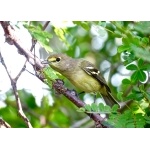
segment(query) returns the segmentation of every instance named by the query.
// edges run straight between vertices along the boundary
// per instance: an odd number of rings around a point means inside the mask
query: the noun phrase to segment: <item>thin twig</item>
[[[46,21],[46,22],[43,27],[43,30],[45,30],[49,24],[50,22],[51,21]]]
[[[16,83],[17,81],[23,72],[25,71],[26,67],[27,60],[26,60],[22,68],[16,77],[15,79]]]
[[[11,127],[7,122],[0,118],[0,128],[11,128]]]
[[[32,38],[32,46],[30,51],[32,52],[33,48],[34,50],[34,58],[36,57],[35,54],[35,45],[37,42],[37,40]],[[46,22],[43,26],[43,32],[45,30],[48,25],[49,25],[50,21],[46,21]],[[36,77],[37,75],[38,77],[37,71],[36,73],[37,68],[36,70],[36,65],[34,67]],[[34,61],[35,65],[36,64],[36,60],[35,58]]]
[[[34,48],[34,63],[36,64],[36,61],[35,56],[36,58],[35,53],[35,46],[37,42],[37,40],[32,38],[32,45],[30,49],[31,53],[32,52]],[[22,68],[18,74],[15,79],[17,81],[21,75],[23,71],[24,72],[26,67],[26,63],[29,61],[26,60]],[[48,21],[44,24],[43,29],[44,31],[48,25],[50,21]],[[37,76],[38,76],[36,72],[36,65],[34,66],[35,74]],[[28,71],[30,73],[33,75],[32,73]]]
[[[0,21],[1,25],[3,28],[5,34],[6,40],[7,43],[12,45],[13,43],[18,50],[19,54],[21,54],[25,56],[30,64],[33,66],[36,65],[36,69],[39,70],[45,66],[41,63],[41,60],[37,57],[34,58],[34,56],[31,51],[26,48],[22,47],[22,45],[23,45],[21,41],[16,35],[14,29],[13,30],[9,23],[4,21]],[[36,64],[34,64],[34,59],[36,59]]]
[[[16,84],[17,81],[15,80],[19,78],[18,76],[20,76],[21,73],[17,74],[19,75],[14,79],[12,78],[8,70],[6,65],[2,56],[1,51],[0,52],[0,56],[1,62],[5,69],[10,79],[12,87],[16,100],[18,109],[18,113],[25,122],[28,127],[31,128],[32,128],[32,126],[30,122],[24,113],[22,108],[20,99],[18,95]]]

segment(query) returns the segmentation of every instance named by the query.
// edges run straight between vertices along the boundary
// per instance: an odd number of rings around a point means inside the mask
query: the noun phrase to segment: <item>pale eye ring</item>
[[[57,57],[56,60],[58,62],[62,59],[59,57]]]

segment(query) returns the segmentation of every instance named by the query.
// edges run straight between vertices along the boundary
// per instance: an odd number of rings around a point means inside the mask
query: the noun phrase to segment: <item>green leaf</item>
[[[116,30],[114,32],[114,36],[118,38],[121,38],[122,37],[122,33],[120,31]]]
[[[98,112],[99,108],[98,108],[97,104],[93,103],[91,105],[92,111],[97,112]]]
[[[86,111],[87,111],[91,112],[92,110],[91,106],[88,104],[87,103],[84,107]]]
[[[147,45],[149,42],[149,38],[145,37],[143,37],[141,41]]]
[[[136,37],[132,38],[133,40],[133,42],[131,42],[138,46],[140,45],[140,37]]]
[[[125,52],[123,51],[129,50],[130,47],[127,45],[122,45],[118,47],[118,53]]]
[[[144,117],[146,121],[146,123],[150,124],[150,116],[144,116]]]
[[[118,111],[119,107],[116,103],[114,106],[113,104],[112,111],[114,113],[116,113]]]
[[[139,80],[139,81],[144,82],[146,80],[146,76],[145,72],[141,71],[143,70],[140,70],[136,71],[132,74],[131,79],[132,82],[134,83]]]
[[[103,112],[105,108],[103,107],[105,107],[103,103],[99,103],[99,109],[102,113]]]
[[[122,98],[123,92],[118,92],[117,95],[118,100],[121,101],[123,100],[123,96]]]
[[[146,61],[149,61],[150,63],[150,53],[148,48],[142,48],[132,44],[130,44],[131,48],[134,52],[136,57],[140,58]]]
[[[89,31],[90,27],[89,27],[88,23],[84,22],[81,22],[81,26],[86,30]]]
[[[86,30],[89,31],[90,28],[87,22],[81,21],[73,21],[73,23],[78,25],[82,27]]]
[[[144,65],[140,67],[140,70],[150,71],[150,64],[144,64]]]
[[[145,95],[150,102],[150,93],[145,93]]]
[[[127,53],[129,52],[124,52],[125,55],[124,58],[126,61],[124,61],[124,64],[125,66],[135,61],[136,59],[135,54],[131,53],[133,52]]]
[[[58,79],[58,75],[61,75],[59,73],[55,71],[50,67],[47,67],[43,69],[43,71],[46,76],[47,77],[53,81],[56,79]]]
[[[49,44],[45,44],[44,42],[38,41],[41,46],[42,47],[48,52],[53,52],[53,50],[50,46]]]
[[[135,71],[131,76],[131,80],[134,84],[137,80],[138,82],[139,77],[138,79],[138,71]]]
[[[76,110],[79,112],[85,112],[87,110],[83,107],[79,108]]]
[[[130,41],[126,35],[124,35],[126,36],[122,38],[122,42],[124,45],[128,45],[129,47]],[[127,48],[127,50],[128,50],[128,49]]]
[[[135,126],[137,127],[135,128],[143,128],[144,127],[146,122],[144,118],[142,113],[137,113],[136,115],[135,113],[134,121],[136,122]]]
[[[132,90],[134,92],[139,92],[140,94],[140,90],[138,86],[134,86]]]
[[[135,98],[137,101],[141,101],[144,97],[142,93],[137,93],[135,94]]]
[[[43,68],[42,73],[43,73],[45,78],[46,78],[46,81],[50,88],[51,86],[52,88],[52,81],[54,81],[54,80],[59,78],[59,77],[62,75],[52,69],[51,67],[45,67],[47,68]]]
[[[139,60],[138,58],[138,66],[140,69],[143,65],[144,61],[140,58]]]
[[[106,23],[107,25],[106,21],[101,21],[97,24],[103,27],[106,27]]]
[[[36,39],[44,49],[48,52],[52,52],[53,51],[49,44],[50,40],[53,36],[51,33],[47,32],[42,30],[42,26],[40,24],[37,26],[29,25],[26,24],[24,25],[26,29],[27,28],[30,33],[32,36],[32,37]]]
[[[41,103],[41,110],[42,108],[45,112],[49,110],[49,101],[47,96],[43,96]]]
[[[67,35],[67,30],[65,28],[61,28],[55,27],[54,31],[55,33],[62,42],[66,44],[67,47],[71,46],[70,45],[66,37]]]
[[[127,66],[126,69],[131,70],[138,70],[138,67],[136,65],[132,64],[131,64]]]
[[[138,77],[141,82],[144,82],[146,80],[146,76],[145,72],[144,72],[141,70],[139,70],[138,73]]]
[[[130,100],[135,99],[135,95],[136,94],[132,93],[130,94],[125,98],[128,100],[129,100],[132,99]]]
[[[131,84],[131,81],[128,79],[126,78],[122,80],[122,83],[125,84]]]
[[[29,93],[25,90],[20,90],[18,91],[20,99],[25,103],[27,107],[33,109],[37,108],[37,106],[35,98],[31,93]]]
[[[111,107],[107,105],[105,106],[104,107],[104,111],[108,113],[111,113]]]
[[[137,22],[134,26],[134,29],[139,32],[143,34],[144,35],[150,34],[150,29],[149,31],[150,26],[150,22],[148,21],[141,21]]]
[[[144,91],[145,89],[144,84],[140,84],[142,85],[139,85],[139,91]]]

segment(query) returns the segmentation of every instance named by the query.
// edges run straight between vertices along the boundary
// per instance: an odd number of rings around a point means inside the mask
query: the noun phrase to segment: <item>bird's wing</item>
[[[99,70],[91,63],[85,60],[84,59],[81,63],[80,67],[88,74],[92,76],[96,79],[97,79],[97,80],[101,85],[105,86],[108,91],[108,92],[112,92],[111,91],[106,82],[104,78],[101,74]]]

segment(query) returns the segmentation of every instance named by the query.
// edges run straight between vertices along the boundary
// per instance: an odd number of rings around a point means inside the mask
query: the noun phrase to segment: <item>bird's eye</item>
[[[57,60],[56,61],[58,62],[62,59],[59,57],[55,59]]]

